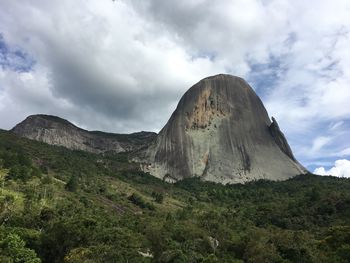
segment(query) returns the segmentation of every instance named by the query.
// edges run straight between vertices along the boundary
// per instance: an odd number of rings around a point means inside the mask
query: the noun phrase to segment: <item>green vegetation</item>
[[[137,194],[133,193],[128,199],[133,203],[141,208],[146,208],[150,210],[155,210],[155,208],[153,204],[146,202],[145,202],[141,196]]]
[[[76,192],[78,188],[78,179],[76,175],[72,175],[69,180],[65,186],[65,189],[72,192]]]
[[[156,192],[152,192],[152,197],[154,198],[155,202],[156,202],[161,204],[163,202],[164,198],[163,194],[161,193]]]
[[[99,155],[52,146],[16,137],[8,132],[0,130],[0,262],[174,262],[284,262],[350,262],[350,180],[330,177],[319,177],[311,174],[297,177],[284,182],[257,181],[243,185],[223,185],[190,179],[173,184],[166,183],[140,171],[137,164],[127,163],[127,155]]]
[[[25,243],[18,234],[11,233],[7,233],[1,228],[0,237],[0,262],[21,262],[36,263],[40,263],[41,261],[33,250],[29,249],[25,247]]]

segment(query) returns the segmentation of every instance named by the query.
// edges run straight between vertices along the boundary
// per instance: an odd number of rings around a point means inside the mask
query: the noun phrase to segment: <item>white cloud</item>
[[[330,137],[321,136],[317,137],[317,138],[313,140],[313,144],[310,151],[312,152],[310,153],[314,153],[319,151],[320,150],[332,140],[332,138]]]
[[[333,131],[335,131],[339,129],[344,123],[344,121],[337,121],[339,122],[331,123],[329,129]]]
[[[41,89],[20,82],[20,73],[8,70],[4,71],[4,77],[0,79],[3,89],[3,96],[9,97],[20,105],[22,114],[13,114],[13,125],[24,115],[37,109],[38,102],[33,102],[31,95],[27,99],[23,98],[29,91],[51,95],[48,107],[45,99],[41,103],[41,111],[62,116],[93,129],[105,129],[118,132],[135,131],[142,129],[159,130],[170,115],[174,104],[186,89],[203,77],[226,71],[220,61],[214,62],[207,56],[195,57],[175,40],[172,33],[141,17],[127,2],[119,1],[78,1],[52,1],[49,6],[41,1],[33,1],[20,4],[12,1],[4,1],[6,8],[0,10],[0,29],[9,45],[23,49],[34,57],[37,63],[32,72],[33,80],[41,80],[45,77],[47,85]],[[53,104],[60,104],[63,99],[73,107],[68,110],[52,107],[52,100],[56,100]],[[16,81],[15,90],[23,89],[24,92],[13,93],[13,81]],[[43,75],[38,68],[46,70],[47,74]],[[97,117],[92,120],[90,112]]]
[[[158,0],[103,0],[99,1],[87,0],[38,0],[26,1],[0,0],[0,32],[9,46],[27,53],[37,63],[27,75],[10,68],[0,68],[0,122],[2,128],[9,128],[31,113],[44,113],[60,115],[88,129],[99,129],[116,132],[128,132],[142,130],[158,130],[165,124],[181,95],[193,84],[205,76],[223,72],[238,75],[249,79],[253,75],[257,78],[258,90],[270,114],[276,117],[298,158],[310,164],[322,155],[328,156],[350,146],[346,138],[350,137],[347,122],[350,118],[350,54],[349,50],[350,42],[350,2],[346,0],[297,0],[293,1],[283,0],[235,0],[231,1],[191,0],[168,1]],[[255,69],[255,65],[264,65],[263,70]],[[18,62],[15,56],[10,56],[13,63]]]
[[[314,174],[323,175],[330,175],[338,177],[345,177],[349,178],[350,176],[350,161],[345,159],[341,159],[343,160],[339,160],[335,161],[334,167],[333,167],[328,170],[327,170],[323,167],[316,168],[314,171]]]
[[[342,150],[338,153],[336,154],[339,156],[346,156],[350,155],[350,147],[348,148],[346,148]]]

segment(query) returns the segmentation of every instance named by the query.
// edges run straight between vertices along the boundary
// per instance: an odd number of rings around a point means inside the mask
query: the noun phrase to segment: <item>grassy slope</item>
[[[0,131],[0,182],[2,186],[0,193],[0,251],[5,255],[10,249],[5,237],[14,233],[26,242],[25,249],[33,251],[44,262],[231,262],[349,262],[350,254],[350,180],[307,175],[283,182],[270,182],[262,181],[241,185],[224,186],[212,183],[204,183],[192,178],[173,185],[165,183],[149,175],[140,172],[136,164],[128,163],[125,155],[98,155],[76,151],[19,138],[5,131]],[[17,176],[13,166],[27,166],[27,175]],[[163,203],[155,202],[154,193],[164,196]],[[76,185],[69,190],[68,186],[74,177]],[[140,252],[152,254],[154,258],[142,256]],[[129,198],[134,194],[139,200]]]

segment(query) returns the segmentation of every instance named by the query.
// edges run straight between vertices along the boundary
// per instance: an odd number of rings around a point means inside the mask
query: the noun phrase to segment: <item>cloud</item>
[[[33,80],[46,78],[46,87],[45,94],[50,94],[52,100],[60,101],[64,100],[74,108],[68,111],[62,108],[48,107],[41,107],[42,111],[62,115],[84,126],[122,132],[142,129],[159,130],[166,121],[179,98],[186,89],[203,77],[225,71],[219,63],[213,63],[208,56],[194,57],[175,41],[169,32],[160,29],[156,23],[150,23],[140,17],[132,7],[125,2],[100,1],[97,5],[95,1],[78,1],[74,4],[70,1],[54,1],[49,5],[35,1],[21,5],[8,0],[6,4],[8,10],[4,10],[1,15],[3,21],[1,29],[9,46],[14,45],[18,46],[35,57],[38,64],[32,71]],[[5,94],[25,109],[27,105],[33,112],[38,103],[14,96],[12,82],[15,78],[20,79],[22,75],[5,68],[2,73],[2,84]],[[97,117],[93,120],[85,116],[92,112]],[[29,89],[24,85],[15,85],[19,89]],[[18,15],[24,19],[18,20]]]
[[[348,148],[346,148],[335,154],[337,156],[349,156],[350,154],[350,147]]]
[[[339,129],[344,123],[344,121],[337,121],[339,122],[331,123],[329,129],[333,131],[335,131]]]
[[[350,176],[350,161],[345,159],[341,159],[343,160],[339,160],[335,161],[334,167],[333,167],[328,170],[327,170],[323,167],[316,168],[314,171],[314,174],[323,175],[330,175],[338,177],[345,177],[349,178]]]
[[[76,109],[68,111],[50,107],[41,107],[42,111],[59,114],[92,129],[102,128],[112,131],[134,131],[142,129],[158,130],[165,124],[181,95],[192,85],[204,77],[223,72],[246,76],[250,70],[249,61],[264,62],[269,60],[270,48],[281,45],[289,33],[282,30],[288,21],[280,16],[275,7],[265,7],[258,1],[182,1],[169,3],[162,1],[98,1],[77,1],[73,3],[67,1],[52,1],[50,6],[43,1],[31,1],[19,4],[13,1],[5,1],[6,8],[1,13],[0,29],[9,46],[17,46],[34,57],[38,67],[46,70],[47,93],[51,93],[51,99],[64,100]],[[26,107],[33,112],[38,107],[29,100],[20,100],[16,97],[10,98],[22,105],[23,113],[15,115],[14,122],[28,113]],[[8,78],[4,77],[2,83],[6,96],[12,96],[9,91],[11,83],[5,82]],[[97,118],[93,121],[83,115],[92,111]],[[40,74],[41,70],[34,68],[32,74]],[[32,79],[42,79],[43,75],[37,75]],[[12,73],[4,70],[4,76]]]
[[[314,153],[317,152],[326,145],[333,139],[330,137],[329,137],[320,136],[315,139],[314,139],[312,147],[310,151],[312,152],[310,153]]]
[[[4,69],[9,69],[13,71],[20,72],[26,72],[30,71],[35,63],[33,59],[28,56],[28,54],[24,53],[20,50],[17,50],[7,46],[2,35],[0,33],[0,66]]]
[[[350,2],[346,0],[322,1],[252,0],[216,1],[204,0],[178,1],[144,0],[95,1],[91,0],[53,0],[49,2],[42,0],[20,2],[9,0],[2,0],[0,13],[0,123],[2,128],[10,128],[29,114],[40,113],[54,114],[68,119],[85,128],[119,132],[130,132],[142,130],[158,131],[166,122],[182,94],[192,85],[204,77],[219,73],[228,73],[242,76],[248,80],[262,98],[270,114],[275,116],[288,139],[298,159],[307,164],[323,162],[320,158],[332,156],[349,147],[350,127],[350,109],[347,104],[350,99],[350,55],[348,51],[350,44],[350,18],[348,14]]]

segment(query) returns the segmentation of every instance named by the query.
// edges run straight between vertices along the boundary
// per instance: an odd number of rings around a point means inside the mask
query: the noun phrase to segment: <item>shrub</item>
[[[133,203],[141,208],[146,208],[150,210],[154,210],[155,208],[153,204],[147,202],[139,195],[135,193],[133,193],[128,199]]]
[[[154,197],[155,202],[160,203],[160,204],[163,203],[164,197],[162,193],[154,192],[153,190],[152,195],[153,199]]]

